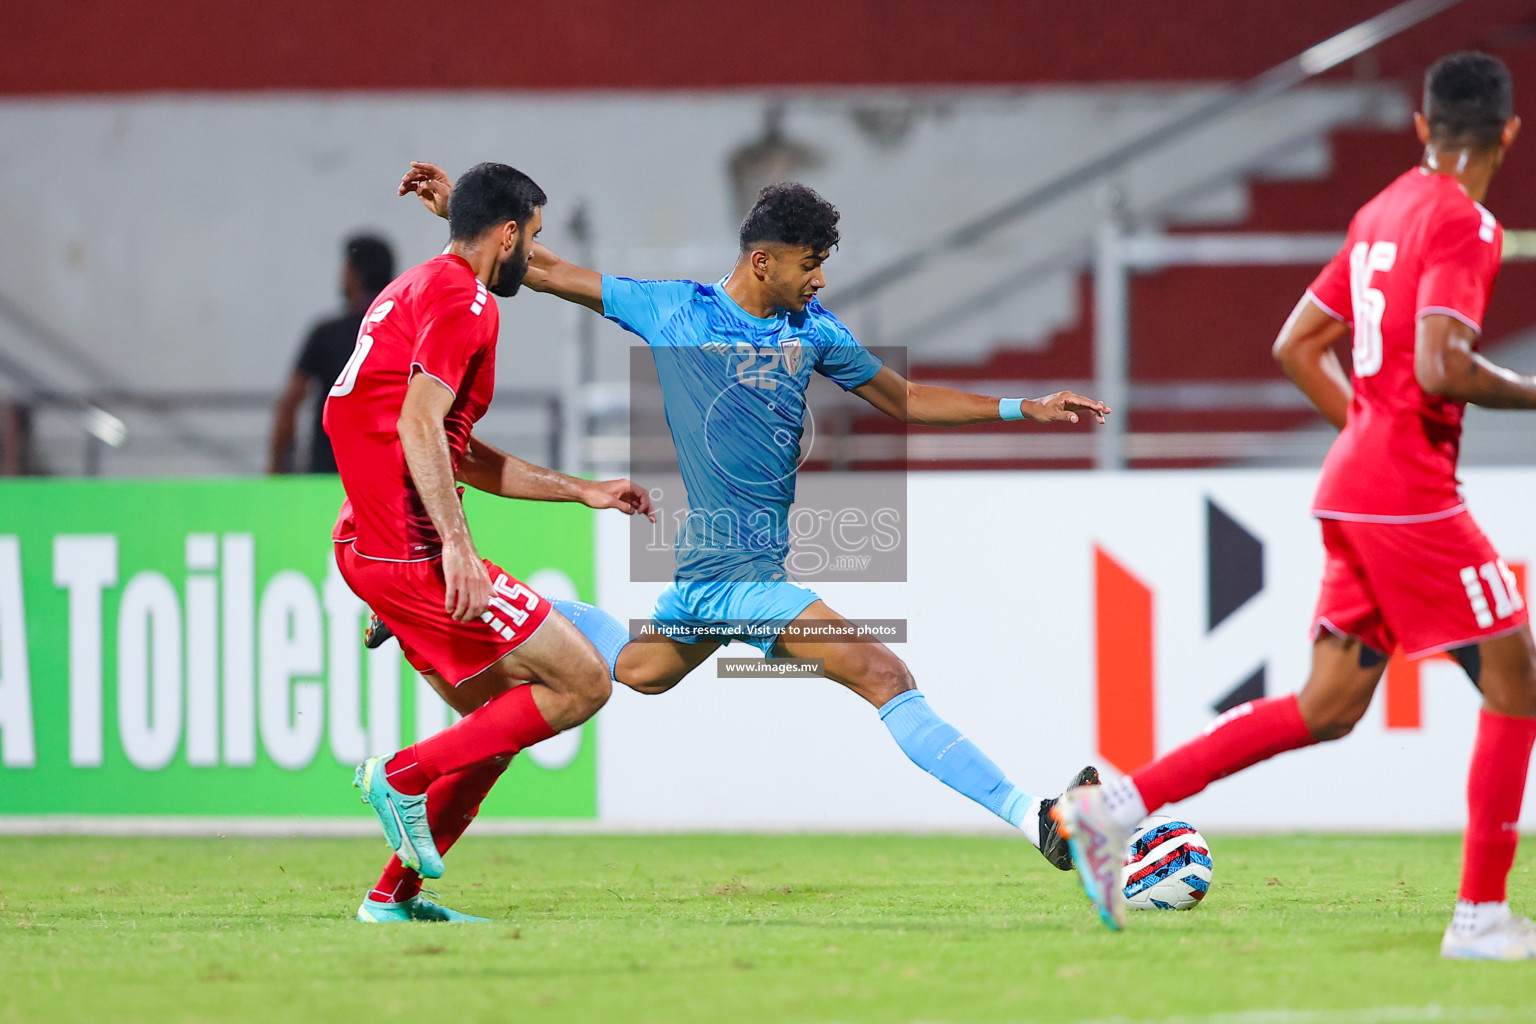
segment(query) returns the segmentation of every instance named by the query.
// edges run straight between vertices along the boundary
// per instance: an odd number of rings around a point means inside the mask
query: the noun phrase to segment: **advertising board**
[[[388,752],[444,726],[452,713],[409,667],[393,642],[371,653],[362,644],[365,609],[336,572],[329,535],[342,496],[335,478],[241,481],[13,481],[0,489],[0,815],[367,816],[349,785],[352,765],[372,753]],[[502,501],[471,493],[466,505],[481,551],[554,596],[592,596],[592,513],[577,506]],[[484,806],[486,817],[591,818],[595,813],[595,751],[589,729],[559,737],[518,761]]]

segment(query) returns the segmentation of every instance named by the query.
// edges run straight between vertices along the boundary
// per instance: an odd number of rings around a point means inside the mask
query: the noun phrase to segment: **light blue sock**
[[[591,642],[608,665],[611,678],[615,675],[617,660],[621,650],[631,639],[627,629],[610,614],[589,603],[562,599],[548,598],[552,606],[563,614]]]
[[[914,763],[951,788],[975,801],[1016,827],[1023,827],[1025,817],[1033,802],[1032,796],[1009,781],[1002,770],[956,729],[935,714],[920,691],[910,689],[878,708],[880,716],[899,746]]]

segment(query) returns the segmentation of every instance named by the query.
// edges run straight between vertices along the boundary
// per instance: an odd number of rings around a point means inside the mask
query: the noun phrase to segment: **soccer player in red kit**
[[[475,551],[455,483],[511,498],[581,502],[592,507],[650,513],[649,497],[627,480],[592,483],[535,467],[496,449],[471,433],[493,397],[499,310],[491,295],[512,296],[521,285],[546,196],[526,175],[504,164],[485,163],[466,171],[454,190],[449,216],[451,244],[445,253],[401,275],[375,298],[364,318],[356,349],[328,395],[324,415],[346,496],[333,536],[341,576],[398,637],[407,658],[463,718],[451,727],[390,757],[372,757],[358,767],[355,783],[378,815],[395,856],[358,911],[359,921],[476,920],[421,897],[420,878],[442,876],[442,855],[463,833],[491,786],[517,751],[585,721],[605,703],[611,688],[606,666],[590,642],[536,593]]]
[[[1200,792],[1210,783],[1279,753],[1346,735],[1366,711],[1390,653],[1399,646],[1411,657],[1437,651],[1455,652],[1484,696],[1468,782],[1469,815],[1459,898],[1440,950],[1448,959],[1536,959],[1536,927],[1510,911],[1505,887],[1517,846],[1516,830],[1536,727],[1536,652],[1515,578],[1468,513],[1455,474],[1464,405],[1536,409],[1536,379],[1492,365],[1475,351],[1501,254],[1502,228],[1480,202],[1518,129],[1508,71],[1495,57],[1466,51],[1443,58],[1430,69],[1415,126],[1425,149],[1421,164],[1401,176],[1355,214],[1344,247],[1301,299],[1276,340],[1275,357],[1326,418],[1342,430],[1324,464],[1314,504],[1328,557],[1313,626],[1313,668],[1300,694],[1251,701],[1223,715],[1200,737],[1101,789],[1073,789],[1057,806],[1086,890],[1111,928],[1124,926],[1124,900],[1118,875],[1129,834],[1149,811]],[[1353,328],[1353,378],[1346,377],[1332,345]]]

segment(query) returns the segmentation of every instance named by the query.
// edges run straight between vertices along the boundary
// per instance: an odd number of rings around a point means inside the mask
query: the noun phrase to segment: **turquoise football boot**
[[[397,903],[381,903],[365,897],[357,912],[357,921],[365,923],[389,923],[423,921],[428,922],[471,923],[488,923],[490,919],[466,914],[441,905],[428,898],[426,894],[419,894],[408,901]]]
[[[427,878],[440,878],[444,872],[444,865],[431,834],[427,819],[425,795],[406,795],[395,789],[387,780],[384,769],[387,758],[375,755],[357,767],[353,785],[362,792],[362,802],[370,805],[379,818],[387,843],[403,863]]]

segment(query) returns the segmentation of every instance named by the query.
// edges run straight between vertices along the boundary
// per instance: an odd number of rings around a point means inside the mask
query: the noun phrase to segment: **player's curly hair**
[[[1477,51],[1462,51],[1440,58],[1425,74],[1423,112],[1430,125],[1433,136],[1438,143],[1489,149],[1500,144],[1504,125],[1513,115],[1512,82],[1508,69],[1499,58]]]
[[[827,252],[840,241],[837,225],[840,215],[836,208],[808,186],[792,182],[769,185],[761,190],[754,205],[742,223],[740,231],[741,252],[745,252],[762,243],[776,243],[806,247],[819,254]]]
[[[488,229],[509,221],[515,221],[521,226],[531,218],[534,210],[547,204],[547,197],[543,190],[525,174],[505,164],[484,161],[464,172],[454,185],[449,201],[450,238],[460,241],[471,241],[478,238]]]

